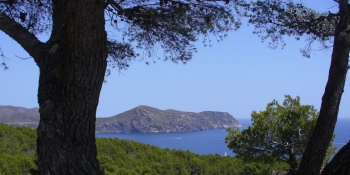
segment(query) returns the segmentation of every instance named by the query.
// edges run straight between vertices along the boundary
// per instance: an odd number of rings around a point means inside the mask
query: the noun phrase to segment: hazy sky
[[[267,43],[262,43],[258,37],[252,34],[253,28],[244,23],[240,30],[231,32],[228,37],[221,42],[213,42],[213,47],[203,47],[201,42],[196,43],[199,52],[194,55],[193,59],[185,65],[181,64],[175,64],[169,61],[165,62],[160,60],[148,66],[143,61],[136,61],[132,63],[130,68],[120,74],[116,69],[107,79],[107,83],[104,82],[97,113],[97,117],[108,117],[125,111],[140,105],[146,105],[162,109],[173,109],[185,111],[198,112],[207,110],[228,112],[237,118],[249,118],[253,110],[259,111],[265,109],[267,103],[275,99],[282,103],[285,93],[294,96],[301,96],[301,104],[310,104],[319,109],[327,78],[330,63],[331,51],[315,51],[310,59],[302,57],[299,50],[307,44],[304,40],[296,41],[292,38],[286,38],[287,46],[283,49],[272,50],[267,47]],[[37,107],[37,91],[39,72],[37,67],[32,59],[22,60],[15,56],[27,57],[26,52],[14,41],[0,31],[0,46],[9,60],[5,60],[10,69],[6,71],[0,70],[0,105],[20,106],[29,108]],[[340,106],[339,117],[350,117],[350,112],[347,107],[350,103],[350,89],[347,82]],[[335,2],[329,0],[324,0],[313,7],[325,11],[334,9]],[[313,4],[309,1],[302,1],[308,5]]]

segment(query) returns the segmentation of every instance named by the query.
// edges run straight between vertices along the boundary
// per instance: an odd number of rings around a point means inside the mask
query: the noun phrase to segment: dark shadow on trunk
[[[326,165],[321,174],[322,175],[350,175],[350,140],[346,145],[341,148],[333,158],[330,163]]]
[[[99,163],[97,159],[97,151],[95,143],[95,124],[97,107],[107,65],[107,39],[104,27],[104,0],[89,0],[63,1],[53,1],[53,27],[52,34],[45,47],[47,53],[37,63],[40,69],[38,96],[40,118],[40,122],[37,130],[38,134],[37,144],[38,154],[38,174],[64,175],[68,174],[77,175],[98,175],[103,173],[100,169]]]
[[[349,11],[347,8],[348,4],[346,0],[339,0],[340,19],[335,31],[333,49],[331,63],[329,71],[329,75],[322,101],[319,116],[315,128],[304,153],[298,170],[297,175],[319,175],[326,153],[334,132],[335,125],[337,121],[339,106],[344,89],[348,68],[350,40],[349,17]]]
[[[298,167],[297,160],[291,149],[293,148],[288,148],[289,156],[289,158],[287,162],[290,166],[290,170],[289,170],[288,174],[295,174],[297,170]]]

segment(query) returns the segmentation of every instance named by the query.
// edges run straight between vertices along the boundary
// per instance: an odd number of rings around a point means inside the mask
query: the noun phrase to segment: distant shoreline
[[[104,133],[116,133],[120,134],[135,133],[146,133],[151,134],[166,133],[186,133],[193,132],[208,131],[213,130],[226,129],[231,127],[220,127],[222,128],[210,129],[203,130],[189,131],[177,131],[171,132],[173,131],[165,132],[160,131],[156,132],[143,132],[141,131],[137,132],[133,132],[115,131],[99,132],[95,132],[95,134]],[[242,126],[237,126],[239,127],[232,127],[235,128],[242,128]]]

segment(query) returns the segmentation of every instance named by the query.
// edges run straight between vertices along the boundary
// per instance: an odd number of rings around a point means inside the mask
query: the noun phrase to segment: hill
[[[233,116],[226,112],[220,112],[206,111],[198,113],[190,112],[184,112],[170,109],[168,110],[161,110],[151,107],[142,105],[137,107],[112,117],[106,118],[99,118],[96,122],[96,132],[184,132],[206,130],[230,127],[240,127],[240,124]]]
[[[238,157],[222,156],[218,154],[201,155],[193,153],[189,151],[179,150],[162,149],[157,146],[153,146],[128,140],[123,140],[116,138],[96,138],[97,154],[98,160],[106,175],[133,175],[150,174],[154,175],[175,174],[187,175],[192,174],[211,175],[215,174],[226,175],[236,174],[239,175],[248,174],[252,175],[271,174],[272,170],[281,169],[289,169],[288,165],[277,160],[273,165],[264,164],[257,159],[257,162],[245,162]],[[0,175],[13,175],[34,174],[34,172],[28,173],[33,169],[37,169],[35,160],[37,160],[36,149],[36,141],[37,135],[35,131],[26,127],[13,127],[0,123]]]
[[[240,123],[227,112],[220,112],[206,111],[198,113],[190,112],[184,112],[170,109],[168,110],[161,110],[151,107],[141,105],[125,112],[108,118],[97,118],[96,123],[96,132],[184,132],[206,130],[230,127],[241,127]],[[37,127],[39,120],[39,115],[38,108],[27,109],[22,107],[4,106],[0,106],[0,122],[12,125],[24,125],[33,128]]]
[[[40,119],[38,110],[40,109],[38,108],[32,108],[30,109],[21,107],[7,106],[0,106],[0,122],[8,124],[13,125],[27,126],[31,128],[36,128]]]

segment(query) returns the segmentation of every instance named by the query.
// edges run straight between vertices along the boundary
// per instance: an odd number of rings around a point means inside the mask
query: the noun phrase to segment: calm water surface
[[[223,129],[218,129],[216,130],[211,130],[195,132],[187,132],[165,133],[117,133],[113,132],[109,133],[96,133],[96,136],[103,138],[105,137],[132,140],[143,143],[161,147],[162,148],[176,149],[189,150],[196,153],[201,154],[216,154],[224,155],[225,153],[232,156],[234,155],[226,146],[224,139],[228,133]],[[350,137],[350,118],[340,118],[337,123],[335,131],[336,136],[334,144],[339,149],[349,141]],[[240,129],[245,129],[252,124],[251,123],[250,119],[238,119],[243,127]]]

